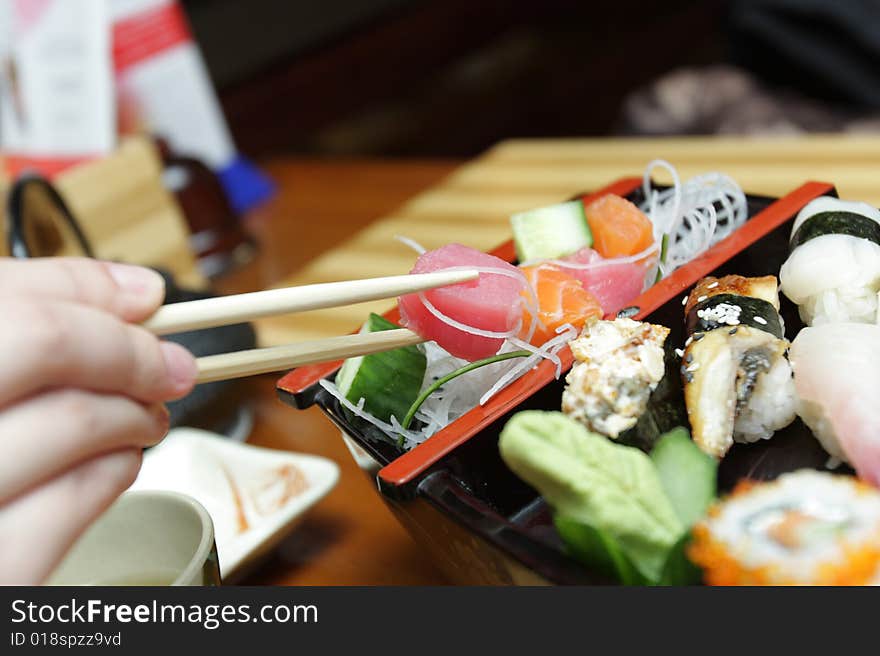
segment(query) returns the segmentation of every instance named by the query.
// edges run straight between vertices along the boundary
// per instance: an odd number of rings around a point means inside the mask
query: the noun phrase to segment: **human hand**
[[[133,482],[140,466],[142,448],[156,444],[167,432],[170,417],[162,402],[185,396],[193,387],[197,368],[191,354],[178,344],[163,342],[136,324],[151,315],[164,300],[164,281],[157,273],[140,267],[73,258],[16,260],[0,259],[0,398],[0,584],[37,584],[44,581],[85,528]]]

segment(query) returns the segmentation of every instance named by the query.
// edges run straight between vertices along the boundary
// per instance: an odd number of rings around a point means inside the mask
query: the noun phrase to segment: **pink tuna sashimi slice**
[[[596,296],[605,315],[614,315],[620,310],[625,307],[643,291],[647,269],[645,261],[633,261],[631,257],[619,260],[602,258],[596,251],[590,248],[583,248],[578,251],[553,263],[571,276],[581,281],[586,289]],[[566,267],[565,262],[569,262],[576,266]]]
[[[880,387],[880,326],[869,324],[839,323],[803,328],[792,343],[790,357],[798,400],[798,413],[830,454],[849,461],[860,477],[880,488],[880,407],[877,402],[877,391]]]
[[[523,301],[520,293],[526,285],[524,274],[514,266],[496,257],[459,244],[450,244],[421,255],[410,273],[424,273],[462,266],[487,267],[510,272],[513,276],[483,272],[476,280],[425,291],[426,298],[440,313],[462,324],[493,333],[508,333],[516,329],[521,320]],[[454,356],[471,361],[494,355],[502,345],[503,339],[471,334],[448,324],[430,312],[416,293],[399,297],[402,324],[428,340],[433,340]]]

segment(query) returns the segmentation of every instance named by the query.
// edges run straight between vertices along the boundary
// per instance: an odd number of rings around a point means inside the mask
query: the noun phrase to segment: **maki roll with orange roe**
[[[773,482],[740,482],[729,497],[713,506],[705,519],[695,526],[688,556],[703,569],[705,583],[716,585],[880,585],[880,491],[855,478],[811,470],[801,470],[781,476]]]

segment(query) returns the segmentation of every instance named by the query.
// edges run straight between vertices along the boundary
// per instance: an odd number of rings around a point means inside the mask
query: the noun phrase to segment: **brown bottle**
[[[231,206],[217,176],[202,161],[173,153],[164,141],[157,140],[163,163],[163,183],[166,189],[173,193],[187,221],[190,231],[190,245],[197,258],[199,267],[203,274],[209,277],[215,277],[227,272],[249,261],[256,252],[255,244],[242,229],[239,220]]]

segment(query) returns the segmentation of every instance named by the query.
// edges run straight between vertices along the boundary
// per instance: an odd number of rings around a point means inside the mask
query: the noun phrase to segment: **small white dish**
[[[171,430],[162,443],[146,452],[140,474],[130,490],[168,490],[191,495],[207,509],[213,521],[221,574],[224,582],[233,582],[261,557],[275,547],[307,510],[329,492],[338,481],[339,469],[333,461],[320,457],[262,448],[234,442],[210,432],[188,428],[178,428]]]

